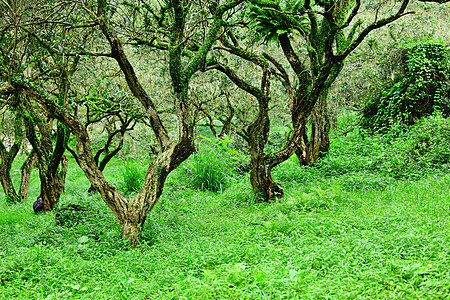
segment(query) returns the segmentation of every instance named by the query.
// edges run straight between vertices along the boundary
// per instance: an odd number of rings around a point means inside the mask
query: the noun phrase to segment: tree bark
[[[51,134],[52,129],[49,122],[44,117],[35,111],[29,100],[24,106],[28,110],[22,114],[25,122],[27,138],[33,147],[33,150],[36,154],[41,186],[41,196],[43,201],[44,211],[48,212],[54,209],[64,189],[65,177],[67,166],[67,159],[64,155],[69,134],[64,125],[58,122],[57,126],[55,147],[53,148]]]
[[[52,211],[55,207],[60,195],[59,190],[55,184],[55,177],[43,170],[42,165],[39,168],[40,182],[41,186],[40,191],[40,195],[43,201],[44,211],[48,212]]]
[[[257,200],[266,201],[277,198],[282,198],[284,194],[282,187],[272,179],[271,172],[272,167],[265,160],[263,156],[257,154],[251,156],[251,165],[250,180],[252,187],[254,193]]]
[[[272,178],[271,173],[273,166],[264,151],[264,148],[267,142],[270,130],[269,109],[269,97],[261,94],[262,98],[258,99],[259,105],[259,111],[257,116],[253,122],[246,128],[245,137],[248,143],[251,157],[251,165],[250,180],[255,197],[259,201],[268,201],[275,198],[281,198],[284,193],[280,185],[275,182]]]
[[[33,150],[23,164],[21,170],[22,176],[20,190],[20,195],[21,201],[25,201],[27,199],[29,187],[29,183],[32,169],[36,167],[36,154]]]
[[[11,164],[7,163],[8,162],[3,163],[6,160],[2,159],[2,165],[1,163],[0,166],[0,178],[1,184],[7,200],[7,202],[11,203],[20,202],[20,199],[17,194],[10,176]]]
[[[39,173],[41,188],[40,190],[41,192],[40,196],[42,197],[44,206],[44,211],[48,212],[53,210],[58,202],[61,195],[64,191],[65,181],[65,177],[67,170],[67,159],[64,155],[59,158],[59,168],[54,172],[46,160],[38,157]]]
[[[330,143],[329,140],[330,122],[327,110],[327,100],[325,97],[321,97],[313,110],[311,117],[311,137],[309,143],[309,155],[308,159],[310,163],[316,161],[321,158],[325,157],[328,151]]]
[[[309,165],[321,158],[326,156],[329,148],[329,138],[330,124],[327,110],[326,94],[322,95],[317,102],[311,113],[311,134],[309,140],[305,132],[303,132],[301,142],[299,143],[295,152],[300,165]],[[306,131],[306,124],[302,124],[305,128]]]
[[[0,140],[0,181],[6,197],[9,203],[21,202],[21,198],[18,196],[11,179],[11,170],[12,164],[18,153],[19,152],[23,137],[22,120],[20,114],[16,112],[14,123],[14,143],[8,151],[4,145]],[[15,102],[19,100],[19,96],[20,95],[16,94],[12,97],[15,97]]]

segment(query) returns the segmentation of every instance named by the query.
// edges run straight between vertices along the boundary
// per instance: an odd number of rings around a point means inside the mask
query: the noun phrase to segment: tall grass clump
[[[188,163],[187,167],[192,177],[192,186],[201,190],[207,190],[215,192],[221,191],[225,189],[229,182],[231,173],[229,167],[230,160],[227,158],[228,154],[224,150],[220,149],[216,145],[200,144],[198,152],[193,155]]]
[[[132,159],[127,158],[122,166],[117,168],[122,176],[122,180],[121,185],[122,191],[128,194],[137,192],[139,190],[143,183],[145,173],[144,169],[142,165],[139,161]]]

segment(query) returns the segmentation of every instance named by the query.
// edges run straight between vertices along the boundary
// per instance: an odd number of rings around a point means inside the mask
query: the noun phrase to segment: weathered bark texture
[[[20,202],[20,198],[19,198],[12,182],[10,174],[11,168],[11,164],[8,162],[9,160],[2,157],[2,162],[0,165],[0,179],[2,187],[8,202],[14,203],[15,202]]]
[[[251,165],[250,180],[255,196],[258,200],[267,201],[276,197],[280,199],[283,195],[283,189],[271,178],[271,171],[274,166],[269,162],[267,154],[263,151],[268,139],[270,127],[269,110],[269,101],[270,99],[264,92],[258,93],[258,105],[259,107],[258,114],[255,119],[245,130],[243,135],[248,144],[251,157]],[[266,71],[265,73],[262,86],[263,86],[263,90],[269,91],[268,73]]]
[[[283,188],[277,183],[272,179],[271,172],[272,167],[262,158],[252,154],[251,161],[251,166],[250,179],[253,191],[257,200],[263,201],[267,201],[278,198],[282,198],[284,194]]]
[[[14,123],[14,141],[12,145],[8,151],[4,144],[0,140],[0,180],[3,190],[8,201],[12,203],[18,202],[22,199],[18,196],[13,184],[10,173],[11,171],[12,164],[20,149],[23,137],[22,120],[19,114],[20,113],[16,113]],[[17,94],[13,96],[17,99],[20,96]]]
[[[36,164],[37,158],[36,154],[33,150],[29,155],[26,160],[23,164],[21,168],[22,180],[21,178],[20,195],[21,201],[25,201],[27,199],[29,187],[29,183],[32,169],[36,167],[37,162]]]
[[[64,190],[65,177],[67,166],[67,159],[64,155],[69,133],[64,126],[58,122],[57,126],[55,147],[53,147],[51,122],[47,121],[44,116],[37,112],[33,107],[30,101],[26,101],[22,109],[22,113],[25,124],[27,137],[37,158],[37,163],[39,170],[39,174],[41,186],[41,196],[43,201],[44,211],[48,212],[54,209],[59,199],[61,194]]]
[[[313,110],[311,117],[311,129],[310,150],[310,154],[309,161],[316,161],[320,158],[324,157],[327,153],[330,145],[329,140],[330,122],[327,109],[327,100],[325,97],[321,97]]]
[[[324,97],[320,97],[312,111],[311,116],[311,134],[309,139],[306,134],[302,134],[302,138],[295,152],[300,165],[309,165],[314,162],[323,157],[327,154],[329,147],[329,139],[330,123],[327,111],[326,100]],[[304,126],[306,129],[306,124]]]
[[[20,202],[20,198],[19,198],[15,189],[10,175],[11,167],[10,159],[5,157],[2,155],[0,167],[0,179],[2,187],[6,197],[7,201],[12,203],[16,202]]]

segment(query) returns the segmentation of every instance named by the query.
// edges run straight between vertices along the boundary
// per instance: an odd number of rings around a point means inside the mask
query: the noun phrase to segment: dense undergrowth
[[[357,129],[345,136],[334,137],[329,155],[313,167],[299,167],[293,157],[274,171],[274,177],[285,186],[285,198],[273,203],[258,203],[254,201],[247,174],[227,173],[227,183],[219,192],[197,189],[192,182],[192,160],[170,175],[160,202],[150,215],[144,228],[141,245],[133,250],[121,238],[120,228],[111,212],[97,195],[88,195],[89,184],[71,159],[66,192],[60,202],[60,207],[76,204],[88,208],[73,215],[66,212],[34,215],[31,205],[38,191],[38,177],[33,173],[29,201],[12,206],[0,200],[0,275],[3,279],[0,288],[0,299],[351,299],[448,299],[450,292],[450,204],[449,196],[450,124],[438,115],[433,115],[409,131],[396,126],[386,135],[368,135]],[[123,182],[116,169],[123,163],[116,159],[105,173],[113,182]]]
[[[377,88],[365,106],[361,126],[374,131],[385,131],[395,124],[404,124],[411,125],[422,118],[430,115],[437,110],[448,116],[450,112],[449,100],[450,96],[450,57],[449,53],[450,45],[442,42],[425,42],[397,50],[400,62],[396,64],[391,62],[388,67],[392,68],[390,76],[377,84]]]

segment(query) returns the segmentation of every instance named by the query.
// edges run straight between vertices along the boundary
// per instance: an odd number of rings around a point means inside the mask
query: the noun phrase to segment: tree
[[[193,75],[201,69],[205,63],[207,55],[216,39],[223,22],[223,15],[230,9],[238,5],[241,1],[231,1],[220,4],[211,4],[215,6],[211,23],[205,32],[204,38],[190,49],[185,48],[190,43],[189,36],[190,32],[185,32],[188,23],[189,3],[177,0],[172,0],[160,9],[161,17],[156,19],[157,23],[167,18],[166,13],[167,9],[172,15],[170,19],[170,28],[171,32],[168,42],[169,69],[175,98],[174,110],[178,120],[178,141],[174,142],[169,136],[156,110],[153,102],[142,87],[116,33],[106,15],[106,1],[98,1],[98,21],[103,34],[109,42],[112,56],[118,63],[125,77],[131,91],[145,108],[153,130],[161,148],[161,154],[149,165],[142,188],[135,197],[127,201],[117,193],[117,189],[113,188],[101,178],[96,182],[95,178],[89,178],[93,184],[98,184],[102,195],[106,195],[104,185],[108,186],[107,191],[112,194],[110,199],[104,197],[105,202],[110,205],[110,200],[120,200],[116,202],[128,202],[128,209],[113,209],[119,221],[122,225],[125,236],[129,235],[133,244],[139,232],[138,226],[143,225],[147,214],[157,202],[161,193],[167,175],[189,157],[194,150],[194,139],[190,115],[188,91],[189,83]],[[187,63],[183,63],[183,57],[188,57]]]
[[[12,121],[13,122],[14,140],[10,146],[8,150],[6,145],[0,139],[0,179],[4,193],[7,198],[7,202],[13,203],[17,202],[21,202],[21,197],[19,197],[14,187],[10,174],[12,165],[13,162],[19,152],[22,143],[23,137],[22,117],[16,112]],[[12,96],[13,100],[17,101],[17,99],[20,96],[16,94]]]
[[[196,40],[193,47],[186,49],[186,45],[191,43],[190,36],[191,32],[186,31],[191,3],[176,0],[170,1],[158,8],[158,13],[171,30],[168,41],[169,68],[175,100],[173,108],[178,121],[178,136],[176,142],[170,137],[156,109],[155,103],[149,96],[141,84],[127,55],[114,25],[114,12],[119,4],[98,0],[95,13],[92,6],[87,6],[79,3],[71,9],[75,13],[88,12],[92,21],[84,20],[81,25],[77,15],[77,25],[61,23],[61,27],[67,26],[72,33],[81,28],[86,28],[93,23],[98,25],[109,46],[110,53],[90,54],[113,58],[118,64],[132,93],[140,102],[145,110],[149,123],[153,130],[158,141],[161,151],[157,158],[149,164],[141,190],[131,199],[124,198],[116,187],[107,181],[96,163],[92,150],[88,133],[84,124],[64,106],[38,86],[25,80],[13,80],[3,89],[3,93],[20,92],[35,100],[45,111],[47,115],[55,118],[71,130],[76,139],[76,150],[79,165],[95,189],[99,190],[104,201],[111,208],[122,228],[123,236],[129,239],[132,244],[136,244],[141,227],[144,223],[147,215],[156,204],[162,192],[165,180],[168,174],[182,163],[194,150],[194,140],[189,108],[188,89],[191,77],[204,66],[208,52],[215,41],[223,22],[223,17],[226,12],[240,3],[240,1],[229,1],[221,4],[213,2],[215,9],[210,19],[205,18],[202,22],[207,24],[203,38]],[[69,45],[59,44],[57,49],[40,37],[36,30],[31,33],[48,53],[58,53],[68,58],[77,53],[89,54],[86,49],[75,49]]]
[[[32,108],[31,101],[24,101],[23,106],[27,108],[26,112],[22,106],[21,110],[25,125],[25,129],[27,137],[31,144],[36,155],[41,185],[40,197],[42,197],[44,211],[52,211],[55,207],[60,197],[64,190],[66,170],[68,162],[64,154],[66,147],[69,134],[63,124],[58,124],[55,134],[56,138],[55,142],[53,142],[52,122],[48,122],[45,117]]]
[[[242,90],[250,94],[256,99],[258,109],[256,114],[250,124],[243,128],[239,133],[248,144],[251,160],[251,165],[250,180],[255,196],[259,199],[265,201],[276,197],[281,198],[283,195],[283,189],[271,178],[271,170],[289,157],[284,154],[294,151],[295,141],[299,136],[294,136],[288,142],[283,149],[274,153],[266,153],[264,148],[268,140],[270,128],[269,105],[271,101],[270,92],[270,79],[271,75],[275,74],[275,69],[269,65],[270,61],[277,62],[266,53],[263,55],[257,55],[245,50],[239,43],[232,31],[226,31],[226,34],[221,35],[220,40],[222,46],[218,48],[243,59],[261,68],[260,87],[246,80],[227,64],[216,59],[211,59],[208,64],[209,68],[218,70],[223,73]],[[281,66],[276,64],[283,70]]]
[[[255,13],[254,18],[258,27],[264,28],[269,37],[276,38],[287,60],[296,76],[297,87],[290,89],[295,93],[289,93],[291,100],[291,114],[293,124],[300,123],[302,141],[297,146],[296,153],[301,164],[308,164],[320,157],[320,152],[328,150],[328,132],[329,128],[326,111],[326,99],[329,88],[341,70],[345,59],[365,38],[372,31],[388,24],[410,13],[406,11],[409,1],[403,1],[396,8],[394,13],[380,18],[382,11],[376,16],[376,20],[364,28],[360,30],[361,22],[355,20],[361,5],[360,1],[321,1],[312,3],[308,0],[283,7],[277,4],[256,1],[252,8]],[[306,57],[299,55],[298,50],[293,47],[292,39],[295,37],[305,40],[302,44],[306,49]],[[316,105],[316,112],[312,119],[311,139],[306,137],[306,125]]]
[[[16,124],[20,124],[19,119],[23,120],[27,137],[33,148],[33,154],[30,159],[36,156],[38,164],[41,183],[41,194],[45,211],[52,211],[64,188],[65,172],[67,161],[64,155],[65,147],[69,133],[63,125],[57,122],[55,136],[53,138],[53,121],[41,113],[41,109],[34,103],[30,97],[23,94],[21,89],[13,87],[29,81],[36,82],[47,87],[56,97],[55,102],[67,109],[68,104],[67,100],[70,78],[79,59],[75,58],[71,67],[68,60],[55,51],[45,53],[39,42],[35,41],[34,29],[42,12],[48,12],[49,6],[48,4],[38,9],[31,3],[14,2],[10,5],[3,1],[2,6],[4,18],[1,24],[2,32],[1,40],[0,77],[7,85],[1,93],[7,101],[14,100],[9,104],[12,109],[16,110],[17,116]],[[31,161],[27,161],[23,167],[22,195],[26,195],[27,185],[29,177],[28,166]],[[54,29],[54,25],[47,25],[42,30],[47,37],[50,29]],[[22,130],[17,127],[15,132]],[[30,12],[37,14],[30,16]],[[64,37],[65,33],[60,33]]]
[[[283,196],[282,188],[271,179],[271,169],[288,158],[295,152],[301,164],[308,164],[317,159],[322,151],[327,151],[329,142],[328,137],[329,125],[326,112],[326,98],[330,87],[342,68],[345,59],[364,39],[372,31],[388,24],[407,14],[406,9],[409,1],[404,1],[397,8],[395,13],[378,20],[358,31],[362,22],[354,20],[360,9],[360,1],[328,1],[312,3],[308,1],[287,2],[257,1],[250,1],[250,17],[255,27],[256,34],[267,42],[274,40],[278,43],[295,76],[292,81],[282,63],[266,53],[252,53],[240,46],[238,40],[229,28],[221,37],[223,49],[257,65],[262,69],[261,88],[247,82],[233,70],[224,64],[213,60],[210,66],[223,72],[239,87],[257,98],[259,110],[252,123],[242,133],[248,143],[252,159],[251,183],[255,194],[265,200]],[[288,140],[282,149],[273,153],[264,153],[264,147],[267,142],[270,129],[269,110],[269,90],[270,74],[279,79],[285,88],[291,104],[290,108],[292,127]],[[301,56],[293,46],[292,40],[302,38],[306,55]],[[313,113],[311,140],[306,137],[306,125]]]
[[[21,96],[16,94],[9,99],[4,99],[5,109],[2,115],[1,121],[2,127],[5,131],[2,132],[2,139],[0,139],[0,180],[8,203],[14,203],[21,202],[27,199],[30,176],[32,168],[35,166],[36,154],[33,150],[28,154],[27,158],[23,163],[21,169],[21,182],[19,190],[19,195],[16,191],[11,176],[11,171],[12,165],[19,153],[21,146],[24,145],[24,135],[23,120],[21,115],[12,103],[17,104],[17,97]],[[11,112],[9,108],[15,109],[15,112]]]

